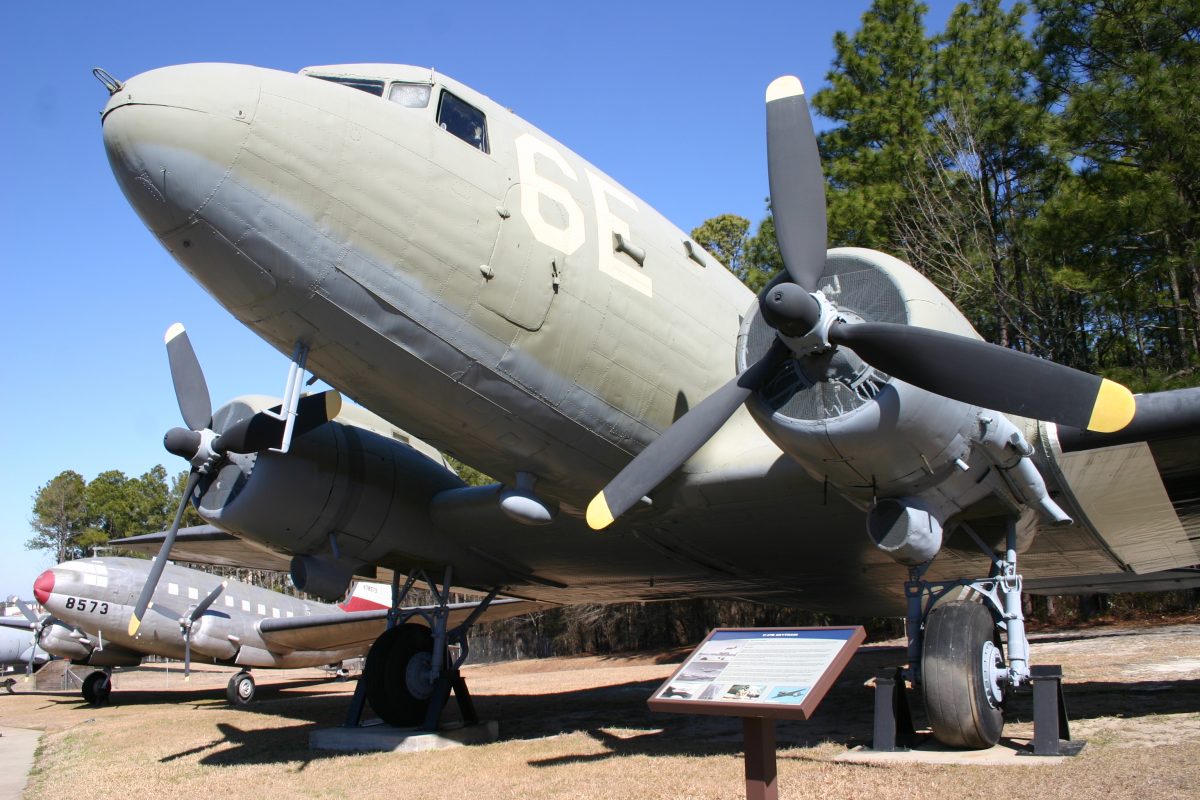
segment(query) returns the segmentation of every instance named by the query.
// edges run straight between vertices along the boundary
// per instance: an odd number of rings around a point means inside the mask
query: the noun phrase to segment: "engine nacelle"
[[[437,536],[429,517],[430,499],[439,492],[465,485],[449,467],[400,440],[400,433],[369,413],[349,406],[334,420],[295,438],[288,453],[265,451],[249,455],[230,454],[215,476],[204,479],[198,511],[211,524],[287,552],[325,556],[350,564],[377,563],[384,557],[405,551],[428,553],[437,547]],[[268,398],[239,398],[216,411],[212,425],[218,432],[235,421],[275,403]],[[332,571],[309,562],[302,581],[318,580],[323,590],[331,590]]]
[[[822,355],[787,360],[772,379],[746,403],[751,413],[779,447],[800,462],[816,479],[828,482],[866,509],[878,497],[900,497],[919,494],[969,454],[971,437],[976,436],[978,409],[929,393],[898,380],[863,362],[854,352],[842,346]],[[847,320],[924,326],[978,338],[965,317],[929,281],[903,262],[884,254],[859,248],[830,249],[818,287]],[[761,357],[771,345],[776,334],[762,319],[755,304],[743,324],[737,350],[740,370]]]
[[[872,541],[902,563],[917,564],[930,560],[940,547],[943,523],[991,493],[1005,498],[1014,511],[1026,504],[1057,524],[1070,520],[1049,500],[1024,437],[1035,425],[1030,420],[1024,431],[1001,414],[936,395],[892,377],[861,360],[851,349],[841,347],[800,359],[787,359],[747,402],[748,410],[770,438],[819,481],[825,482],[863,510],[872,509],[867,529]],[[829,250],[818,288],[848,323],[864,321],[918,326],[979,339],[968,321],[932,283],[897,258],[858,247]],[[756,303],[742,325],[737,351],[740,370],[760,359],[776,339],[776,332],[763,321]]]
[[[90,641],[82,637],[73,630],[58,624],[52,624],[42,631],[38,643],[42,649],[53,655],[76,662],[85,662],[92,653],[93,647]]]

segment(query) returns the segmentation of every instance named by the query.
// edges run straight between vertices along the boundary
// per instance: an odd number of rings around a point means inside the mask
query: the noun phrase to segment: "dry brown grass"
[[[259,672],[260,698],[248,711],[226,707],[223,689],[229,670],[207,669],[184,688],[176,673],[150,668],[120,672],[112,706],[97,709],[84,706],[75,692],[43,692],[0,698],[0,725],[46,730],[26,795],[31,800],[81,796],[90,798],[360,798],[389,795],[435,798],[723,798],[743,796],[740,722],[730,719],[650,714],[644,700],[674,667],[653,657],[560,659],[468,668],[468,678],[482,715],[500,720],[502,741],[490,745],[414,754],[331,755],[307,749],[310,731],[341,723],[354,683],[326,683],[318,671]],[[1083,754],[1060,765],[1034,767],[870,766],[835,763],[831,758],[870,739],[871,693],[865,681],[903,656],[897,646],[864,647],[811,722],[779,724],[779,793],[785,798],[991,798],[1012,793],[1035,797],[1196,798],[1200,789],[1200,626],[1175,626],[1128,633],[1116,628],[1050,635],[1033,649],[1036,661],[1065,665],[1073,736],[1090,741]],[[1006,735],[1031,736],[1028,699],[1015,703]]]

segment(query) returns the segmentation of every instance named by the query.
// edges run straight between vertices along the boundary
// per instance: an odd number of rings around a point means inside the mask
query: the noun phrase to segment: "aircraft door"
[[[543,244],[536,239],[517,210],[521,208],[522,184],[516,183],[509,188],[502,206],[505,211],[488,269],[490,273],[478,299],[481,305],[516,325],[530,331],[538,331],[545,320],[551,303],[557,291],[565,260],[562,253]],[[558,208],[544,208],[543,213],[561,213]],[[560,226],[567,226],[564,218]]]

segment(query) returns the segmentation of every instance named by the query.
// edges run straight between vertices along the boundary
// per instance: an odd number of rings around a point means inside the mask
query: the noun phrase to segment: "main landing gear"
[[[1016,522],[1008,521],[1005,556],[995,555],[969,527],[963,527],[992,561],[991,575],[986,579],[939,582],[922,581],[925,566],[910,568],[910,580],[905,584],[908,607],[908,648],[910,677],[922,685],[928,719],[935,738],[944,745],[980,750],[996,745],[1002,732],[1004,706],[1010,692],[1030,681],[1029,652],[1021,606],[1022,577],[1016,572]],[[953,600],[942,599],[957,589],[964,597]]]
[[[439,718],[453,690],[465,722],[472,724],[478,722],[465,682],[458,671],[469,655],[467,632],[496,596],[496,589],[476,606],[466,620],[451,628],[449,624],[452,569],[447,567],[440,587],[421,570],[413,571],[401,589],[395,581],[388,630],[377,639],[369,651],[346,723],[349,728],[359,725],[365,702],[385,722],[397,727],[418,727],[436,731]],[[435,593],[437,603],[432,606],[402,610],[401,606],[419,576]],[[457,653],[452,653],[451,646],[457,646]]]
[[[84,700],[90,705],[99,706],[107,703],[112,691],[111,669],[93,671],[83,681],[81,690]]]
[[[254,699],[256,687],[255,682],[248,670],[243,670],[232,676],[227,685],[226,696],[231,706],[242,707],[249,705]]]

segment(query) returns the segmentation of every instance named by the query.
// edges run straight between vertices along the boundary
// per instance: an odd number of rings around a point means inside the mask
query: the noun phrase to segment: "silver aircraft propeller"
[[[26,681],[32,677],[37,650],[40,646],[40,639],[45,629],[51,625],[63,624],[49,613],[37,614],[31,606],[14,595],[10,600],[20,611],[22,615],[28,623],[32,635],[26,671]]]
[[[904,325],[869,322],[849,323],[816,288],[825,265],[827,224],[819,151],[800,80],[787,75],[772,82],[766,93],[768,160],[772,212],[787,279],[772,281],[758,298],[762,318],[777,332],[776,344],[759,360],[681,417],[626,466],[589,504],[586,517],[591,528],[602,530],[646,495],[700,448],[773,373],[780,356],[780,342],[797,358],[846,345],[866,362],[900,380],[944,397],[996,410],[1099,432],[1119,431],[1131,421],[1136,409],[1132,394],[1122,385],[1078,370],[975,339]]]
[[[179,624],[184,636],[185,649],[184,666],[184,681],[190,680],[191,648],[191,640],[193,628],[196,621],[200,619],[216,599],[227,587],[229,581],[222,581],[192,609],[179,620]]]
[[[29,623],[32,634],[31,646],[27,663],[26,680],[31,679],[33,672],[33,667],[42,629],[46,623],[52,619],[51,615],[45,614],[40,617],[25,603],[15,596],[10,599]]]
[[[210,472],[229,453],[252,453],[281,445],[286,423],[271,413],[262,411],[232,423],[219,432],[212,429],[212,407],[206,380],[183,324],[175,323],[167,329],[165,340],[172,378],[180,410],[187,428],[172,428],[164,437],[164,447],[170,452],[188,460],[192,466],[175,518],[165,537],[130,617],[128,635],[135,636],[148,609],[182,522],[183,515],[202,477]],[[340,412],[341,400],[339,392],[331,390],[300,398],[292,435],[299,436],[334,418]]]

